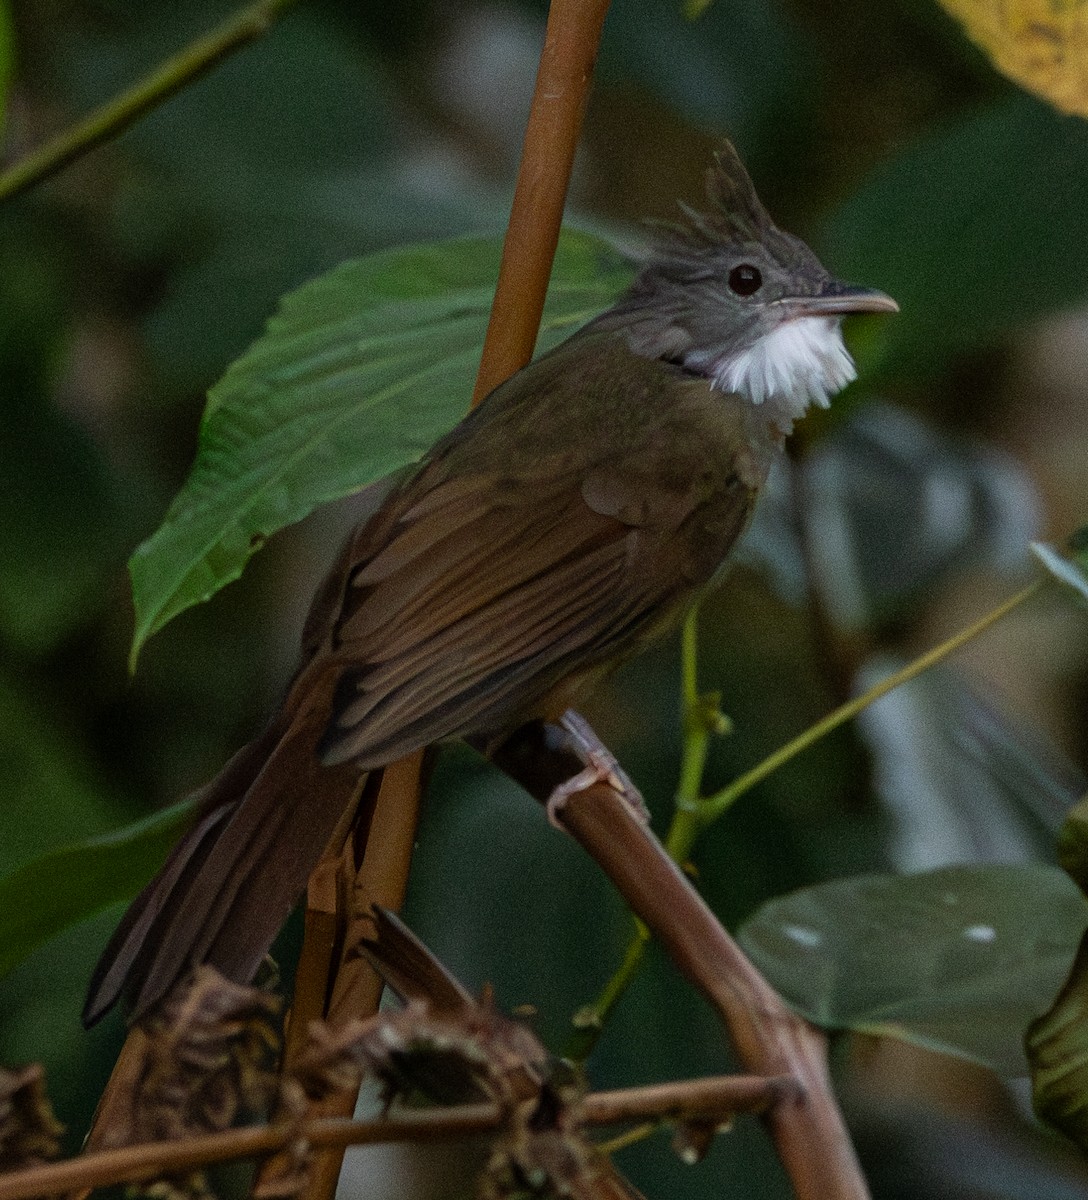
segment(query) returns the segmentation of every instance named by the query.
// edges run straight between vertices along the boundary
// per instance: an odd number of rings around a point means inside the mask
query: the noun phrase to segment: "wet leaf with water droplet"
[[[1013,1075],[1026,1072],[1022,1038],[1030,1021],[1046,1009],[1065,977],[1088,920],[1088,906],[1063,871],[1039,864],[952,867],[909,876],[867,875],[810,887],[769,902],[741,929],[739,940],[756,965],[794,1007],[820,1026],[893,1036],[976,1061]]]

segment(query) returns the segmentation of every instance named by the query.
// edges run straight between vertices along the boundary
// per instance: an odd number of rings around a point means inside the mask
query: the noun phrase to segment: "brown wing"
[[[753,496],[734,477],[724,489],[710,488],[698,471],[662,483],[659,464],[638,460],[560,474],[535,469],[529,481],[490,474],[448,479],[429,488],[426,469],[380,532],[381,544],[351,575],[331,647],[343,668],[321,757],[327,764],[351,760],[373,767],[445,737],[499,732],[542,712],[559,684],[634,652],[654,626],[668,620],[711,574],[745,524]]]

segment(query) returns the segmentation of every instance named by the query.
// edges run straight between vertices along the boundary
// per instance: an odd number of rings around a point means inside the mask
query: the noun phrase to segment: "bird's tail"
[[[132,1001],[134,1019],[149,1010],[196,964],[208,962],[233,981],[248,983],[290,912],[348,807],[357,799],[364,773],[351,763],[332,767],[322,766],[316,753],[327,715],[313,705],[276,719],[263,734],[237,752],[218,776],[199,793],[199,814],[192,829],[177,844],[162,869],[133,902],[96,967],[83,1011],[83,1022],[90,1027],[124,994]]]

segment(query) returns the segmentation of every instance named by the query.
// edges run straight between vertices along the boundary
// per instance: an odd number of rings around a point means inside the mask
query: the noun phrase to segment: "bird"
[[[677,623],[698,596],[718,579],[794,423],[812,406],[822,407],[857,374],[840,329],[846,314],[898,311],[888,294],[835,279],[803,240],[780,229],[767,213],[733,145],[724,143],[707,171],[707,210],[680,207],[680,218],[659,228],[635,281],[614,305],[496,388],[398,482],[371,517],[355,527],[314,601],[302,634],[301,663],[277,715],[200,793],[196,822],[127,911],[93,974],[82,1017],[91,1026],[124,995],[136,1021],[203,962],[237,982],[249,982],[367,775],[418,749],[459,737],[492,749],[528,722],[553,720],[576,705],[601,679]]]

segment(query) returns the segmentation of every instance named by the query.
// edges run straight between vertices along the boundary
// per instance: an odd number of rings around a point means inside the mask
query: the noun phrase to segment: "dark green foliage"
[[[77,1022],[84,983],[117,910],[76,923],[133,892],[156,866],[186,810],[163,808],[206,778],[273,708],[292,664],[301,611],[342,530],[343,511],[307,512],[411,460],[467,407],[516,153],[454,91],[474,87],[505,117],[518,103],[475,58],[447,59],[470,5],[369,6],[326,0],[296,7],[272,33],[86,161],[0,213],[0,965],[15,966],[0,985],[0,1062],[44,1058],[56,1108],[78,1144],[122,1031],[119,1019],[85,1036]],[[902,315],[848,329],[863,380],[800,434],[812,442],[877,391],[929,432],[906,461],[895,410],[870,408],[865,438],[851,425],[814,461],[835,476],[833,489],[805,470],[766,499],[747,560],[704,611],[701,686],[720,691],[736,731],[712,745],[705,790],[714,791],[843,700],[877,653],[905,658],[1019,585],[1009,534],[1032,523],[1031,481],[1012,461],[995,471],[982,442],[998,440],[1043,484],[1054,545],[1088,513],[1088,433],[1080,408],[1016,364],[1038,323],[1088,300],[1085,222],[1088,128],[1012,91],[929,5],[718,0],[693,24],[677,0],[613,5],[569,218],[608,223],[606,236],[566,235],[543,346],[607,304],[631,271],[608,245],[637,245],[640,216],[670,217],[677,196],[697,205],[701,174],[717,136],[736,138],[774,215],[814,240],[834,272],[892,292]],[[764,783],[704,835],[695,855],[700,886],[795,1000],[831,1026],[892,1034],[1009,1069],[1021,1065],[1017,1033],[1053,999],[1084,922],[1081,898],[1046,864],[963,868],[896,881],[887,873],[920,845],[940,860],[1035,858],[1072,788],[1020,728],[1038,717],[1083,761],[1086,671],[1082,615],[1050,588],[1053,608],[1030,607],[1017,636],[988,634],[983,706],[919,688],[888,708],[877,732],[842,730]],[[493,979],[501,1004],[533,1003],[547,1044],[563,1047],[570,1015],[600,990],[625,948],[630,920],[594,867],[525,798],[467,751],[445,752],[427,804],[407,912],[415,928],[471,987]],[[12,43],[0,0],[0,110],[9,156],[111,95],[229,10],[225,2],[22,0]],[[729,1059],[711,1012],[655,950],[588,1065],[595,1086],[621,1085],[727,1069]],[[671,643],[624,667],[587,714],[646,795],[663,831],[676,781],[678,670]],[[935,1101],[911,1153],[875,1155],[890,1196],[924,1195],[954,1176],[982,1195],[1079,1195],[1075,1168],[1051,1166],[1048,1146],[1010,1167],[979,1128],[949,1122]],[[647,1195],[782,1200],[790,1191],[758,1126],[742,1121],[695,1172],[672,1159],[659,1139],[625,1153]],[[1078,989],[1034,1035],[1049,1064],[1047,1113],[1083,1111],[1083,1083],[1067,1065],[1083,1044]],[[542,3],[524,0],[473,28],[539,39]],[[782,929],[804,921],[836,945],[814,971]],[[812,553],[794,534],[815,513],[824,523],[818,611],[810,609]],[[165,624],[125,681],[133,622],[124,563],[144,538],[134,563],[136,648]],[[1044,563],[1083,591],[1084,547],[1073,544]],[[282,530],[221,597],[170,620],[223,585],[275,530]],[[967,891],[971,923],[940,901],[949,878]],[[995,929],[995,941],[963,939],[964,928]],[[472,33],[473,55],[504,46]],[[17,46],[14,104],[5,86]],[[1049,356],[1076,365],[1076,344]],[[905,807],[886,807],[889,778]]]

